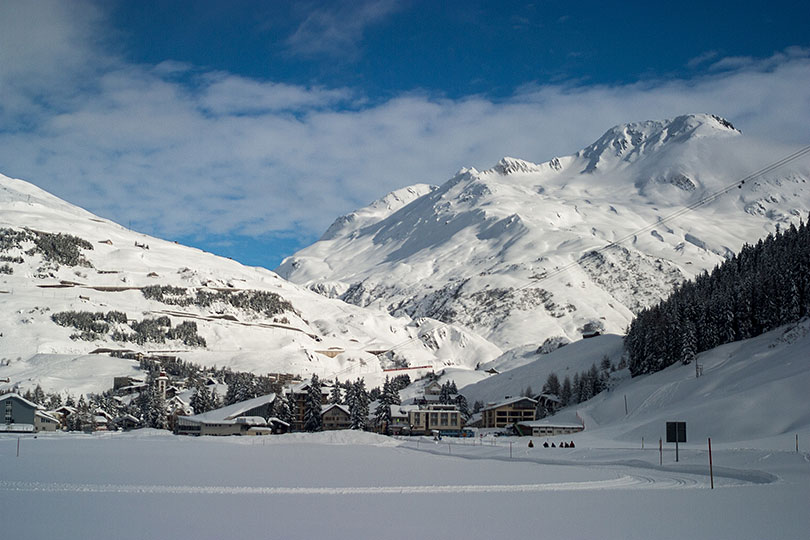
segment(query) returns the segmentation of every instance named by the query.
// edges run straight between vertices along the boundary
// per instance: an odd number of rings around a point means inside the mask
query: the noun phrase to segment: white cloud
[[[395,0],[374,0],[350,1],[343,0],[334,2],[314,4],[309,2],[299,4],[302,11],[307,12],[297,30],[287,39],[287,46],[292,54],[303,56],[324,55],[349,60],[357,57],[361,39],[366,28],[385,19],[400,8],[402,3]]]
[[[34,46],[22,45],[35,65],[2,66],[4,75],[24,74],[26,87],[15,83],[5,87],[4,102],[27,104],[25,121],[13,120],[18,110],[6,108],[0,131],[0,172],[24,178],[76,204],[117,221],[160,236],[203,235],[296,236],[307,241],[320,235],[334,218],[402,186],[418,182],[441,183],[462,166],[490,167],[505,154],[537,161],[578,151],[616,123],[670,117],[689,112],[710,112],[724,116],[751,136],[791,143],[806,142],[806,119],[810,117],[810,57],[806,50],[792,49],[767,59],[751,61],[690,80],[657,80],[617,86],[585,86],[571,83],[527,86],[507,100],[492,100],[480,95],[454,100],[413,93],[370,105],[350,90],[308,87],[248,79],[223,72],[192,74],[193,84],[188,85],[175,75],[195,72],[195,67],[170,62],[154,66],[129,65],[99,53],[81,41],[72,52],[55,51],[53,59]],[[82,31],[98,36],[101,30],[83,27],[63,30],[61,41],[72,43]],[[50,98],[47,104],[28,99],[32,88]],[[84,50],[68,63],[60,63],[63,54],[72,55]],[[51,85],[57,76],[63,84]]]

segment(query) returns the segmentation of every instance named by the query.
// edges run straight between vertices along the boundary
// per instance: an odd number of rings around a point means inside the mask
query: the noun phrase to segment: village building
[[[459,431],[464,427],[464,422],[461,414],[455,405],[447,404],[433,404],[429,405],[423,405],[416,409],[412,409],[408,411],[410,435],[425,435],[430,434],[435,430],[448,432]]]
[[[267,422],[268,427],[272,430],[272,434],[283,434],[289,432],[290,428],[290,424],[276,417],[270,417]]]
[[[391,413],[391,421],[388,427],[388,432],[392,435],[411,435],[410,411],[418,410],[420,406],[414,405],[390,405]]]
[[[61,421],[53,415],[41,410],[35,411],[34,422],[34,431],[39,432],[46,431],[50,432],[59,430],[61,427]]]
[[[50,414],[59,420],[60,424],[60,429],[66,429],[69,417],[77,412],[77,409],[72,406],[64,405],[50,412]]]
[[[499,403],[491,403],[482,409],[482,426],[486,428],[503,428],[514,425],[521,422],[530,422],[535,420],[537,401],[531,398],[521,396],[513,398],[509,398]]]
[[[537,403],[537,407],[538,412],[542,411],[548,414],[553,414],[563,406],[558,396],[551,394],[544,393],[534,396],[534,398]]]
[[[584,427],[581,423],[577,423],[561,421],[554,421],[552,417],[528,422],[519,422],[517,426],[518,428],[518,433],[525,436],[530,435],[536,437],[550,437],[573,434],[583,431]]]
[[[288,394],[288,398],[291,405],[293,416],[292,426],[295,431],[304,431],[306,408],[306,402],[311,384],[311,381],[306,381],[289,387]],[[327,403],[331,389],[332,388],[321,383],[321,395],[322,403]]]
[[[273,393],[255,398],[203,413],[191,416],[178,416],[174,428],[174,433],[182,435],[216,435],[220,436],[245,434],[251,427],[267,427],[267,418],[271,417],[273,404],[276,395]]]
[[[113,423],[117,428],[122,430],[127,431],[140,427],[141,423],[140,419],[130,414],[125,414],[114,419]]]
[[[347,406],[339,404],[331,404],[322,406],[322,410],[321,414],[322,418],[322,430],[326,431],[333,430],[338,430],[349,429],[351,426],[351,417],[350,412]]]
[[[37,413],[43,413],[45,408],[30,401],[15,393],[0,395],[0,414],[2,414],[2,422],[0,422],[0,431],[7,432],[33,432],[37,431],[37,424],[42,425],[43,420],[42,415],[37,421]]]

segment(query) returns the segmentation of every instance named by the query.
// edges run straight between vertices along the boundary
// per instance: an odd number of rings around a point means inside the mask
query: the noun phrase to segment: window
[[[9,424],[13,422],[12,413],[12,403],[11,399],[7,399],[5,403],[5,424]]]

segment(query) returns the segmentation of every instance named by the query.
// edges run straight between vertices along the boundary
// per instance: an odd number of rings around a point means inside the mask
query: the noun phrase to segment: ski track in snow
[[[214,495],[325,495],[436,494],[521,493],[534,492],[583,491],[617,489],[666,489],[692,487],[702,487],[695,479],[679,478],[656,479],[652,477],[636,475],[623,475],[615,479],[598,481],[506,485],[442,485],[396,486],[328,487],[273,487],[251,486],[183,486],[159,485],[58,483],[0,481],[0,490],[13,492],[96,493]]]

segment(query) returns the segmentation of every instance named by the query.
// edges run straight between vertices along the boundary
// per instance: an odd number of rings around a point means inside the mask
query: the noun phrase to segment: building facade
[[[460,412],[455,405],[439,404],[421,406],[417,409],[408,411],[408,415],[410,427],[411,435],[428,434],[435,430],[442,431],[460,431],[464,426],[464,422]]]
[[[523,422],[530,422],[535,420],[537,402],[533,399],[526,397],[518,397],[505,400],[499,403],[492,403],[487,405],[482,411],[482,426],[486,428],[503,428]]]
[[[351,416],[348,407],[338,404],[330,404],[322,407],[322,430],[338,430],[349,429],[351,426]]]

